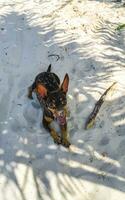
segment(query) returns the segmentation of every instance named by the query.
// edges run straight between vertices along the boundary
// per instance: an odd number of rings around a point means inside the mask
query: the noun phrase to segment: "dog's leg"
[[[61,126],[60,124],[61,134],[61,144],[66,147],[68,148],[71,144],[70,143],[68,140],[67,127],[67,122],[66,124]]]
[[[34,82],[28,89],[28,96],[27,94],[28,98],[33,99],[32,94],[32,93],[35,89],[36,87],[36,83]]]
[[[53,139],[56,144],[61,144],[61,137],[58,135],[57,134],[55,130],[56,129],[51,128],[51,126],[50,125],[53,120],[53,119],[44,115],[43,116],[43,121],[42,122],[45,129],[49,131]]]

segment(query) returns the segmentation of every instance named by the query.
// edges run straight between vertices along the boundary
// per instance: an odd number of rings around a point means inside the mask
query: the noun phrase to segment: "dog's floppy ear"
[[[37,91],[39,95],[43,97],[44,98],[47,94],[47,90],[42,84],[38,84],[36,88]]]
[[[69,77],[67,73],[64,78],[63,83],[61,84],[61,88],[66,94],[68,90],[69,81]]]

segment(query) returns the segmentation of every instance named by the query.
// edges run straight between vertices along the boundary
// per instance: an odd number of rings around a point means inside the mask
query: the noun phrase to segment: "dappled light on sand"
[[[125,199],[125,108],[125,42],[125,30],[117,30],[118,25],[124,23],[125,13],[122,3],[107,1],[96,0],[92,1],[88,0],[84,1],[80,0],[29,0],[28,2],[25,0],[1,0],[0,3],[0,104],[0,200],[66,200],[121,200]],[[65,73],[69,73],[70,83],[67,97],[68,101],[68,121],[69,139],[72,144],[69,149],[54,144],[50,135],[41,127],[42,111],[35,95],[33,95],[33,100],[29,101],[27,97],[27,89],[31,84],[35,75],[46,70],[51,62],[53,72],[57,73],[62,82]],[[117,86],[113,92],[107,96],[96,118],[93,128],[86,130],[84,128],[85,121],[93,109],[96,102],[108,87],[116,80]]]

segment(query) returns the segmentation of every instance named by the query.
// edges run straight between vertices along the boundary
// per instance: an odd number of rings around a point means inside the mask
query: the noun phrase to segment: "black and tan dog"
[[[68,147],[70,146],[70,143],[67,138],[67,120],[66,122],[67,111],[66,107],[67,103],[66,95],[68,90],[69,81],[69,77],[68,74],[66,74],[62,83],[63,84],[60,84],[60,80],[56,74],[51,72],[51,65],[48,66],[47,72],[43,72],[37,75],[34,82],[33,83],[29,88],[28,95],[28,97],[32,99],[32,92],[34,91],[36,94],[41,106],[43,107],[43,118],[42,122],[44,127],[49,131],[51,135],[54,140],[54,142],[58,144],[62,144],[63,146]],[[55,119],[58,123],[60,127],[61,133],[61,137],[56,133],[55,129],[51,127],[51,122]]]

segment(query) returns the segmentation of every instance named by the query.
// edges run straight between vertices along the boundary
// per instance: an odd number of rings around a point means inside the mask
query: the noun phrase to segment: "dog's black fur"
[[[32,94],[33,90],[35,92],[40,103],[43,108],[43,118],[42,122],[44,127],[48,130],[53,138],[55,143],[60,144],[61,144],[66,147],[70,147],[70,143],[67,138],[67,123],[66,121],[67,111],[66,107],[67,103],[66,94],[68,90],[69,81],[69,77],[68,74],[66,74],[63,81],[61,85],[60,84],[60,80],[58,76],[54,73],[51,72],[51,66],[50,64],[46,72],[43,72],[37,75],[34,82],[33,83],[29,88],[28,91],[28,97],[32,99]],[[54,120],[56,120],[59,124],[61,132],[61,137],[56,133],[55,129],[51,128],[51,122]]]

